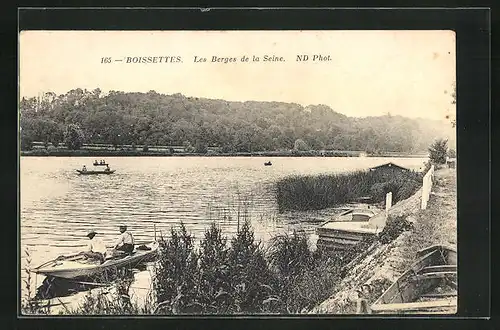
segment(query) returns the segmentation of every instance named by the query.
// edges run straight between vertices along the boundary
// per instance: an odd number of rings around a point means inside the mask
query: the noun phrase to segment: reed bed
[[[422,178],[421,173],[412,171],[395,173],[390,174],[376,171],[357,171],[352,173],[313,175],[302,175],[285,177],[276,183],[276,198],[279,211],[300,210],[300,211],[315,210],[338,206],[346,203],[353,202],[363,197],[371,197],[372,203],[384,203],[387,192],[393,192],[393,203],[408,198],[421,187]]]

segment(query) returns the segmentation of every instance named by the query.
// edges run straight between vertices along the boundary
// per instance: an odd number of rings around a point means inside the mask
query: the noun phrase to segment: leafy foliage
[[[455,149],[449,149],[447,153],[448,157],[452,158],[456,158],[456,153]]]
[[[305,151],[309,150],[309,147],[305,141],[301,139],[297,139],[294,144],[294,150],[301,151]]]
[[[379,232],[379,241],[384,244],[390,243],[395,239],[402,233],[413,228],[412,223],[408,221],[406,216],[398,216],[396,217],[390,216],[384,228],[380,234]]]
[[[170,239],[163,240],[160,245],[160,253],[155,272],[154,283],[158,304],[155,312],[167,314],[182,314],[186,313],[209,314],[297,313],[305,308],[312,307],[328,295],[338,279],[338,268],[326,257],[309,249],[306,236],[302,234],[285,235],[276,237],[272,247],[266,251],[254,238],[254,231],[246,219],[240,229],[231,240],[229,245],[219,226],[213,223],[205,233],[198,250],[191,245],[192,238],[186,231],[183,225],[177,230],[172,229]]]
[[[444,139],[437,139],[429,148],[429,157],[431,162],[435,164],[445,164],[446,162],[446,158],[448,150],[448,140]]]
[[[305,107],[293,103],[271,102],[237,102],[189,97],[180,94],[164,95],[151,91],[147,93],[128,93],[112,91],[105,95],[98,89],[91,91],[77,88],[60,95],[46,93],[40,98],[23,98],[20,103],[20,122],[23,148],[29,148],[29,141],[45,141],[58,140],[48,132],[55,129],[54,122],[61,128],[74,123],[82,129],[88,143],[104,143],[119,146],[125,144],[150,145],[188,146],[191,151],[204,151],[206,146],[216,146],[226,152],[240,152],[303,149],[320,150],[360,150],[375,154],[379,152],[411,152],[424,151],[433,139],[444,136],[442,123],[426,120],[410,119],[398,116],[387,116],[360,118],[351,118],[336,112],[326,105],[312,105]],[[49,131],[35,123],[42,120],[52,125]],[[447,134],[453,136],[451,129]]]
[[[72,150],[76,150],[80,149],[84,142],[84,135],[82,131],[78,125],[74,124],[70,124],[67,128],[64,135],[65,143],[68,149]]]
[[[155,280],[156,300],[162,304],[162,312],[168,314],[179,314],[197,310],[196,300],[194,298],[197,294],[197,281],[199,277],[198,264],[198,256],[194,249],[194,239],[187,231],[182,222],[179,232],[171,228],[171,239],[160,241],[159,256],[155,272]]]

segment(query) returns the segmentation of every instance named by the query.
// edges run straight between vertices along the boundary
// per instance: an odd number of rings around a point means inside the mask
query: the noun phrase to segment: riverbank
[[[356,290],[365,285],[369,286],[370,292],[366,297],[370,305],[414,262],[416,252],[429,246],[438,244],[450,246],[456,249],[457,245],[457,206],[456,171],[452,169],[440,169],[435,172],[435,181],[429,201],[427,209],[420,210],[419,190],[415,195],[391,208],[389,215],[402,217],[413,224],[413,228],[403,233],[396,239],[388,244],[375,243],[362,259],[350,268],[346,275],[336,287],[329,298],[311,310],[310,314],[356,314],[356,301],[357,297]]]
[[[40,148],[35,150],[20,151],[20,156],[53,157],[114,157],[118,156],[123,157],[190,157],[196,156],[209,157],[390,157],[413,158],[418,158],[427,157],[427,155],[419,154],[400,154],[392,153],[372,155],[365,155],[361,152],[355,151],[303,151],[299,152],[293,151],[274,151],[252,152],[234,152],[230,153],[216,152],[199,153],[193,152],[176,152],[151,150],[147,151],[139,150],[114,150],[104,149],[100,150],[90,149],[71,150],[63,149],[44,149]]]

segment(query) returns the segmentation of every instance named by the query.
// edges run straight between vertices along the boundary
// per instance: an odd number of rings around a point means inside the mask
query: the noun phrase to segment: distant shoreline
[[[20,156],[33,157],[313,157],[317,158],[326,157],[380,157],[403,158],[424,158],[428,156],[424,154],[400,154],[392,153],[388,154],[366,155],[350,151],[340,152],[335,152],[322,154],[319,152],[257,152],[223,153],[195,153],[177,152],[173,153],[160,151],[105,150],[52,150],[38,149],[40,150],[20,151]]]

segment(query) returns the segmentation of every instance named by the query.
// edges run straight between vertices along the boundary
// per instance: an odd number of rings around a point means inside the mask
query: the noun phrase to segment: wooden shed
[[[368,170],[373,171],[374,171],[386,173],[390,174],[396,172],[406,172],[410,171],[409,169],[398,165],[391,162],[388,163],[373,167]]]

